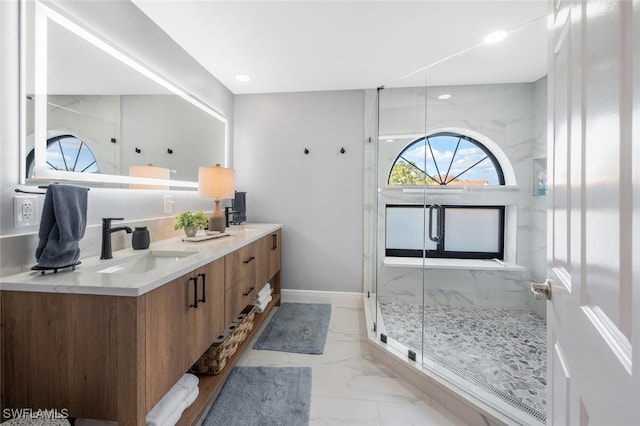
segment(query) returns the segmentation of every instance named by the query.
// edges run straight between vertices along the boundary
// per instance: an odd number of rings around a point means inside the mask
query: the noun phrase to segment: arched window
[[[479,204],[477,199],[473,202],[461,194],[455,203],[440,203],[434,192],[428,204],[420,203],[387,204],[385,209],[386,223],[385,234],[386,256],[482,259],[504,259],[505,241],[505,218],[506,204]],[[402,186],[472,186],[505,185],[505,178],[503,170],[495,155],[484,145],[474,138],[454,132],[439,132],[416,140],[403,149],[397,157],[389,173],[388,184]]]
[[[66,134],[53,137],[47,140],[47,151],[46,158],[47,168],[54,170],[69,171],[85,173],[100,173],[99,167],[96,159],[90,148],[81,140],[74,136]],[[27,157],[27,178],[32,176],[35,163],[35,150],[32,150]]]
[[[483,144],[468,136],[449,132],[441,132],[415,140],[399,154],[391,169],[388,181],[389,185],[495,185],[504,185],[505,181],[502,169],[497,159]]]

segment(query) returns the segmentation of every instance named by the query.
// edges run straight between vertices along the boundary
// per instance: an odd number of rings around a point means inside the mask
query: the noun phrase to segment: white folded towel
[[[272,298],[272,296],[268,296],[268,298],[262,304],[254,306],[257,313],[262,313],[270,302],[271,302]]]
[[[179,380],[179,381],[175,384],[183,386],[187,391],[189,395],[194,389],[198,389],[199,380],[198,377],[193,374],[187,373],[185,373]]]
[[[179,410],[189,394],[184,386],[173,386],[153,408],[146,416],[146,422],[147,426],[164,426],[169,419],[173,417],[175,412]]]
[[[146,416],[146,422],[147,426],[162,426],[175,425],[184,411],[193,401],[197,396],[199,391],[198,386],[198,379],[195,375],[186,373],[179,380],[163,397]],[[195,396],[189,404],[186,403],[192,396],[195,391]],[[177,420],[173,421],[174,417]]]
[[[272,296],[269,294],[262,296],[253,298],[250,304],[257,306],[263,304],[266,299]]]
[[[171,414],[170,417],[166,419],[162,426],[175,426],[180,419],[185,409],[187,408],[196,400],[200,390],[196,387],[187,397],[186,399],[181,402],[174,413]]]
[[[185,401],[186,403],[187,408],[194,403],[199,394],[199,389],[197,386],[187,397]]]
[[[258,293],[252,300],[251,304],[255,305],[259,305],[263,303],[271,294],[272,293],[270,284],[268,282]]]

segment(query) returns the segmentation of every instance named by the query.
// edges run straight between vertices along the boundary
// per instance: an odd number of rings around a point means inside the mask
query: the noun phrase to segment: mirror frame
[[[35,0],[34,26],[35,32],[34,47],[34,91],[35,95],[34,114],[34,174],[31,180],[38,181],[75,181],[114,184],[135,184],[168,186],[172,188],[197,189],[199,183],[190,181],[157,179],[105,174],[80,173],[46,169],[47,135],[47,40],[48,22],[51,20],[145,76],[223,123],[225,128],[224,141],[224,166],[229,168],[229,138],[228,119],[220,113],[165,79],[98,37],[40,2]],[[20,180],[20,184],[26,184],[25,170],[26,148],[26,82],[27,76],[26,67],[26,5],[23,1],[21,13],[22,19],[21,64],[23,69],[21,79],[21,94]]]

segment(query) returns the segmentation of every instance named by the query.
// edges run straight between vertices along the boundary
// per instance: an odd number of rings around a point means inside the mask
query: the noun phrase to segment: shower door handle
[[[443,226],[442,217],[444,209],[440,204],[434,204],[429,207],[429,219],[428,223],[429,229],[429,233],[428,235],[430,240],[437,243],[442,240],[443,232],[444,227]],[[433,235],[433,226],[432,222],[433,218],[433,211],[437,211],[436,231],[436,235]]]
[[[537,283],[531,282],[531,291],[534,293],[536,300],[540,300],[545,296],[547,300],[551,300],[552,296],[552,279],[546,279],[545,283]]]

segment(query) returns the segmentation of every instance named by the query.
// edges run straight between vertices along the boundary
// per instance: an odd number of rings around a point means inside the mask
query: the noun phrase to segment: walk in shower
[[[451,60],[466,68],[471,55],[489,55],[481,45],[428,68],[411,78],[423,78],[423,84],[407,86],[407,78],[396,87],[378,88],[371,113],[377,136],[366,153],[367,219],[370,255],[366,264],[370,282],[368,306],[376,337],[387,349],[420,366],[427,375],[433,375],[450,388],[498,412],[515,424],[544,424],[546,415],[546,338],[545,301],[536,301],[529,289],[530,280],[545,276],[545,225],[546,79],[543,74],[530,81],[504,83],[483,75],[480,68],[462,74],[469,80],[451,76]]]

